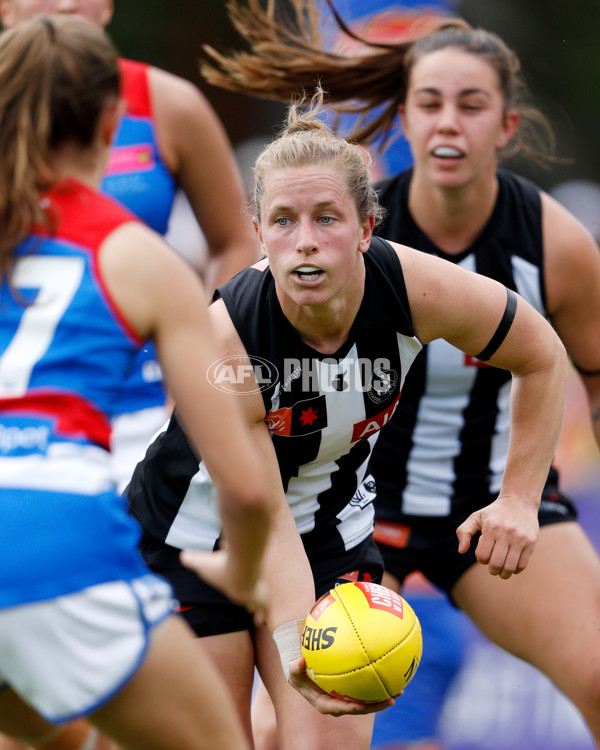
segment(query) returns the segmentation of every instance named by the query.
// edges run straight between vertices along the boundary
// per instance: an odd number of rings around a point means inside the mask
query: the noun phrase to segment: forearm
[[[566,379],[566,367],[561,358],[557,358],[551,367],[523,376],[513,378],[511,393],[511,420],[509,449],[500,495],[518,496],[524,502],[538,506],[557,443],[563,416]]]
[[[304,620],[315,602],[314,582],[310,565],[294,520],[286,501],[286,507],[275,516],[263,563],[263,575],[268,591],[268,605],[267,624],[272,632],[283,623],[299,619]]]
[[[227,567],[229,578],[233,585],[241,590],[247,590],[255,585],[262,573],[263,560],[267,545],[269,534],[272,530],[272,512],[268,505],[262,502],[250,503],[241,503],[233,496],[230,503],[223,497],[221,503],[221,516],[223,524],[223,536],[228,547]]]

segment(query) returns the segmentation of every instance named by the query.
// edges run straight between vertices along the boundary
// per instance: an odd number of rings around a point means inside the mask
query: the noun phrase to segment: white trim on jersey
[[[147,449],[168,426],[170,417],[170,409],[165,405],[140,410],[135,412],[121,414],[112,419],[111,450],[114,479],[119,493],[123,492],[131,479],[136,466],[145,456]]]
[[[221,531],[221,525],[216,490],[205,466],[202,462],[198,472],[193,476],[186,494],[172,523],[164,543],[179,549],[189,548],[212,551]]]
[[[2,488],[10,488],[70,493],[85,495],[98,495],[115,489],[111,467],[111,456],[107,451],[97,446],[57,442],[49,445],[45,454],[39,454],[22,456],[0,457],[0,472]]]
[[[539,312],[543,315],[545,315],[541,294],[540,269],[535,265],[516,255],[512,255],[511,260],[514,278],[518,293],[531,304]]]

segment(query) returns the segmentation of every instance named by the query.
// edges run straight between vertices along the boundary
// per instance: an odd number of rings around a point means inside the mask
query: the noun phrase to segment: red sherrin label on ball
[[[310,615],[315,622],[317,622],[321,616],[337,599],[330,593],[322,596],[312,609]]]
[[[379,585],[366,582],[358,582],[353,584],[364,593],[370,608],[388,612],[395,615],[403,620],[404,616],[403,600],[400,595]]]

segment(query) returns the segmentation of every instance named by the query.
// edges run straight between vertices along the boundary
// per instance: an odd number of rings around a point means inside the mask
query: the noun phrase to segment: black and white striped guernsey
[[[305,344],[284,315],[277,299],[274,280],[266,263],[246,269],[218,290],[245,348],[253,360],[267,361],[278,375],[262,392],[265,412],[279,464],[283,485],[308,554],[331,556],[353,548],[371,534],[373,523],[372,491],[360,488],[374,443],[396,409],[405,377],[422,345],[415,337],[400,261],[388,243],[375,237],[365,257],[366,276],[364,297],[346,342],[334,355],[323,355]],[[190,547],[212,549],[221,531],[213,490],[203,463],[199,466],[175,417],[167,429],[152,443],[144,460],[138,466],[128,490],[131,509],[149,534],[175,548]]]
[[[401,401],[389,428],[383,433],[372,458],[368,476],[374,477],[377,493],[376,510],[378,519],[412,524],[415,516],[426,517],[445,516],[480,506],[482,500],[499,491],[508,448],[510,372],[487,366],[451,346],[443,340],[435,340],[426,346],[417,358],[406,380]],[[507,171],[498,170],[499,191],[493,213],[480,234],[470,247],[458,255],[448,255],[435,246],[414,222],[408,210],[410,170],[379,184],[381,204],[388,210],[388,216],[377,232],[388,239],[444,258],[465,268],[495,279],[517,292],[545,316],[545,300],[540,191],[534,184]]]

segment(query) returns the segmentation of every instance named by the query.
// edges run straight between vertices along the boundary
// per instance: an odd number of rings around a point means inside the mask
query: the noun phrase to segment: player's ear
[[[504,115],[503,119],[501,132],[498,140],[496,146],[498,150],[506,146],[518,131],[520,122],[520,116],[517,110],[507,110]]]
[[[375,222],[374,216],[370,215],[368,219],[363,222],[361,226],[362,230],[362,235],[361,239],[359,243],[359,252],[366,253],[369,249],[373,233]]]
[[[124,100],[115,98],[105,105],[105,107],[100,117],[99,130],[101,140],[103,146],[109,146],[112,142],[113,136],[124,112],[125,106]]]
[[[113,0],[104,0],[104,7],[102,11],[100,21],[103,28],[107,26],[111,22],[114,11],[114,5]]]

